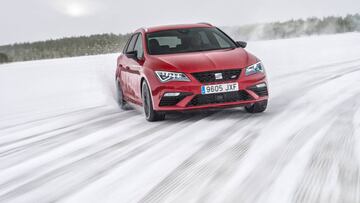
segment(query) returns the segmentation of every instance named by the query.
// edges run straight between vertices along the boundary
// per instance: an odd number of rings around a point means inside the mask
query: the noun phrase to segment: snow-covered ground
[[[164,122],[148,123],[138,110],[120,111],[114,103],[113,81],[116,55],[94,56],[7,64],[0,66],[0,202],[146,202],[215,202],[258,203],[271,202],[323,202],[360,203],[360,32],[339,35],[319,36],[295,39],[249,42],[248,49],[262,59],[266,67],[271,87],[271,99],[269,109],[263,114],[253,115],[247,114],[240,108],[198,113],[172,114]]]

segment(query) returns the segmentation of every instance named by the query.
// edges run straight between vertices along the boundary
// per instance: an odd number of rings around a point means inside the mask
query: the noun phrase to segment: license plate
[[[202,94],[211,94],[220,93],[229,92],[238,91],[239,89],[238,83],[228,83],[226,84],[208,85],[202,86],[201,89]]]

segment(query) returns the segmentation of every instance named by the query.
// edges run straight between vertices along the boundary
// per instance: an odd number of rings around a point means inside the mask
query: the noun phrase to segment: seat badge
[[[216,80],[220,80],[224,78],[223,77],[222,73],[215,73],[215,78]]]

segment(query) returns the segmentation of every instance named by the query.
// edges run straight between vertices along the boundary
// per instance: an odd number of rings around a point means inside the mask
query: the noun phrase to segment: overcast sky
[[[344,15],[350,13],[360,13],[360,0],[242,0],[148,0],[144,1],[136,0],[0,0],[0,45],[17,42],[34,41],[60,37],[85,35],[103,33],[122,33],[133,32],[136,28],[155,25],[203,22],[209,22],[218,26],[239,25],[280,20],[287,20],[293,18],[303,18],[313,16]]]

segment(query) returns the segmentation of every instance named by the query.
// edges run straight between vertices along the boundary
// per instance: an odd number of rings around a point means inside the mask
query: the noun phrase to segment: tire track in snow
[[[351,70],[344,71],[341,73],[337,74],[329,73],[321,78],[314,80],[314,78],[309,78],[310,82],[296,86],[297,89],[292,89],[286,91],[288,92],[283,92],[284,94],[271,98],[271,107],[274,109],[283,109],[290,105],[293,101],[296,101],[296,99],[299,99],[299,96],[303,95],[310,91],[315,87],[323,85],[334,80],[353,73],[360,71],[360,65],[348,67]],[[298,89],[299,87],[300,86],[301,89]]]
[[[22,145],[11,148],[5,151],[0,152],[0,162],[2,162],[0,169],[4,169],[8,167],[13,166],[24,161],[42,154],[43,153],[57,147],[61,147],[61,145],[78,140],[78,139],[82,139],[91,133],[96,132],[96,131],[113,125],[121,121],[132,118],[133,117],[129,117],[129,114],[123,114],[122,116],[114,115],[104,116],[106,117],[100,120],[96,119],[97,120],[89,123],[86,122],[80,126],[76,127],[72,125],[68,126],[64,129],[60,128],[60,132],[54,134],[51,130],[45,134],[50,133],[51,136]],[[65,129],[71,127],[71,129]],[[4,161],[7,160],[7,162]]]
[[[114,141],[131,143],[137,140],[132,137],[122,139],[118,134],[124,133],[123,128],[118,129],[121,130],[114,133],[109,137],[102,136],[104,137],[101,143],[96,143],[92,145],[88,146],[88,145],[84,146],[59,158],[51,160],[34,168],[33,166],[30,171],[26,171],[26,173],[20,174],[17,176],[11,178],[10,180],[0,184],[0,188],[8,188],[13,186],[22,182],[28,182],[44,174],[44,170],[47,171],[52,170],[60,165],[64,166],[67,163],[77,160],[95,153],[98,151],[102,150],[107,147],[112,145]],[[140,123],[137,123],[133,125],[127,124],[131,127],[136,129],[144,125]],[[120,124],[127,120],[123,120],[118,123]],[[32,157],[32,159],[37,159],[37,157]],[[114,137],[119,137],[118,139],[114,139]],[[96,134],[96,131],[91,132]],[[16,164],[11,167],[16,167]]]
[[[325,83],[336,79],[355,72],[360,71],[360,63],[359,65],[347,67],[347,70],[343,71],[340,73],[333,74],[329,76],[328,77],[314,82],[308,85],[310,86],[310,87],[323,84]],[[351,70],[348,70],[349,69]]]
[[[346,60],[348,61],[343,61],[327,64],[316,66],[310,68],[306,70],[304,70],[288,73],[276,76],[273,77],[274,80],[288,79],[290,77],[294,76],[298,76],[311,73],[312,72],[316,72],[326,69],[327,72],[330,69],[337,69],[342,65],[349,64],[357,62],[360,62],[360,58],[356,58],[358,59]]]
[[[210,202],[215,194],[217,194],[219,188],[220,188],[226,184],[236,172],[238,168],[242,161],[242,159],[248,151],[252,144],[257,138],[260,135],[255,133],[250,131],[250,132],[245,134],[245,136],[232,146],[222,153],[208,164],[218,164],[219,168],[215,172],[202,189],[201,196],[195,202]]]
[[[108,110],[110,111],[101,112],[97,114],[89,116],[87,116],[76,121],[77,122],[72,122],[66,125],[50,129],[46,126],[37,126],[33,128],[37,128],[43,131],[33,134],[9,141],[2,142],[0,145],[0,156],[1,154],[1,148],[6,147],[6,146],[31,139],[39,137],[56,132],[56,131],[60,131],[68,129],[75,127],[80,126],[83,124],[91,123],[91,122],[114,115],[115,114],[120,114],[120,113],[113,110]],[[8,134],[8,136],[18,133],[19,132],[13,132],[15,133]],[[56,122],[62,122],[58,120],[57,120]],[[46,122],[50,124],[51,121]]]
[[[312,156],[301,182],[298,186],[293,198],[294,202],[322,203],[332,202],[347,203],[360,202],[360,168],[358,163],[353,161],[356,160],[355,149],[356,138],[354,132],[354,127],[352,122],[354,118],[354,114],[360,105],[360,98],[358,94],[344,103],[336,109],[340,111],[331,127],[326,133],[323,140],[319,143]]]
[[[204,164],[204,160],[213,154],[218,152],[220,146],[234,135],[237,131],[241,129],[240,123],[251,116],[244,114],[232,124],[217,135],[209,140],[198,150],[182,163],[163,180],[150,191],[146,196],[139,201],[142,202],[166,202],[166,198],[175,194],[182,190],[191,185],[195,185],[200,182],[199,178],[205,178],[206,175],[210,175],[209,169],[211,164],[214,160],[206,161]],[[216,170],[211,173],[215,173]]]
[[[323,123],[327,116],[330,121],[331,117],[328,115],[323,115],[323,117],[319,117],[315,122],[307,126],[305,126],[299,131],[293,134],[290,138],[287,143],[283,145],[284,149],[280,148],[267,158],[266,157],[266,162],[260,165],[245,179],[243,183],[238,186],[238,195],[229,198],[229,202],[237,201],[244,202],[255,202],[259,200],[262,194],[266,194],[267,189],[271,187],[273,183],[279,175],[288,162],[292,160],[294,155],[309,141],[310,141],[312,136],[322,129],[318,127]],[[305,95],[305,93],[313,89],[314,87],[322,85],[326,85],[326,83],[333,81],[341,77],[355,72],[360,70],[359,68],[355,70],[350,71],[340,74],[336,77],[331,76],[327,76],[324,78],[322,83],[318,83],[310,84],[305,88],[299,91],[296,91],[296,94]],[[334,108],[336,109],[337,107],[341,107],[341,104]],[[268,173],[264,173],[265,170]]]
[[[24,125],[32,125],[37,124],[40,122],[49,122],[49,120],[60,118],[66,116],[75,115],[73,114],[78,114],[95,110],[105,107],[107,107],[104,105],[100,105],[102,106],[98,106],[81,109],[68,112],[54,115],[49,116],[33,120],[19,123],[10,125],[4,126],[0,128],[0,132],[14,128],[16,129],[14,130],[20,130],[18,129],[24,127]]]
[[[231,197],[228,198],[227,202],[257,202],[263,193],[265,195],[266,190],[270,188],[283,169],[293,158],[298,151],[312,139],[310,138],[322,129],[317,128],[323,122],[324,118],[319,118],[317,121],[307,126],[305,126],[290,137],[287,142],[283,144],[283,148],[279,147],[265,158],[264,159],[265,161],[261,163],[255,168],[252,171],[237,187],[237,193]]]
[[[188,173],[184,172],[180,172],[174,171],[172,177],[171,175],[161,184],[155,187],[152,192],[151,192],[142,199],[142,202],[165,202],[166,196],[171,196],[171,192],[172,193],[176,194],[175,190],[184,187],[194,184],[194,180],[198,179],[200,176],[204,178],[203,175],[199,174],[199,169],[194,169],[190,164],[188,171]],[[306,127],[297,133],[294,134],[292,139],[284,152],[280,151],[277,153],[281,153],[280,157],[283,156],[283,162],[289,162],[292,158],[301,148],[304,145],[310,140],[311,136],[320,130],[318,127],[323,122],[323,118],[319,118],[316,123],[313,124]],[[325,84],[336,79],[359,70],[356,66],[354,70],[347,71],[341,74],[336,75],[336,77],[332,76],[326,76],[322,83],[316,83],[307,85],[307,87],[302,89],[302,95],[311,90],[316,86]],[[271,169],[276,171],[269,182],[269,185],[262,186],[265,191],[272,183],[276,178],[281,171],[282,167],[286,165],[286,163],[282,164],[278,164],[279,169]],[[275,156],[266,164],[271,165],[275,162],[277,162],[277,156]],[[252,195],[253,200],[257,199],[263,191],[261,191]],[[245,195],[248,197],[245,199],[241,201],[253,202],[249,196],[250,195]],[[195,165],[202,161],[198,160],[189,162]],[[261,174],[264,168],[260,167],[257,174]],[[190,182],[184,183],[178,181],[182,179]],[[272,117],[266,121],[262,120],[261,122],[267,122],[273,119]],[[256,186],[255,184],[254,188],[248,190],[254,190],[256,191],[260,188],[254,189]],[[209,171],[205,171],[204,173],[209,173]],[[261,181],[260,177],[257,182]],[[253,126],[260,125],[258,123]],[[192,176],[187,173],[194,174]],[[248,191],[243,193],[248,194]],[[235,199],[239,200],[237,196]],[[245,185],[244,188],[248,188]],[[298,94],[300,92],[295,92]]]
[[[147,142],[124,154],[117,153],[124,147],[129,144],[129,140],[121,141],[110,146],[102,150],[89,155],[81,159],[62,167],[49,172],[34,180],[28,182],[0,196],[0,201],[8,201],[17,198],[19,194],[25,195],[43,186],[56,185],[60,182],[64,181],[72,184],[67,184],[67,187],[57,191],[57,192],[43,198],[43,200],[37,199],[36,202],[51,202],[56,201],[69,195],[104,176],[116,167],[130,159],[135,157],[157,144],[169,138],[182,131],[188,122],[182,121],[173,125],[169,125],[163,122],[164,128],[158,128],[158,126],[154,127],[151,131],[143,131],[137,134],[133,140],[156,134],[157,132],[165,130],[164,132]],[[94,167],[93,160],[98,160],[102,158],[106,160],[112,160],[96,168],[95,166],[94,172],[90,173],[91,167]],[[196,121],[200,116],[190,117],[190,121]],[[172,129],[178,133],[170,134],[168,131]],[[74,177],[78,178],[74,181],[69,181]]]

